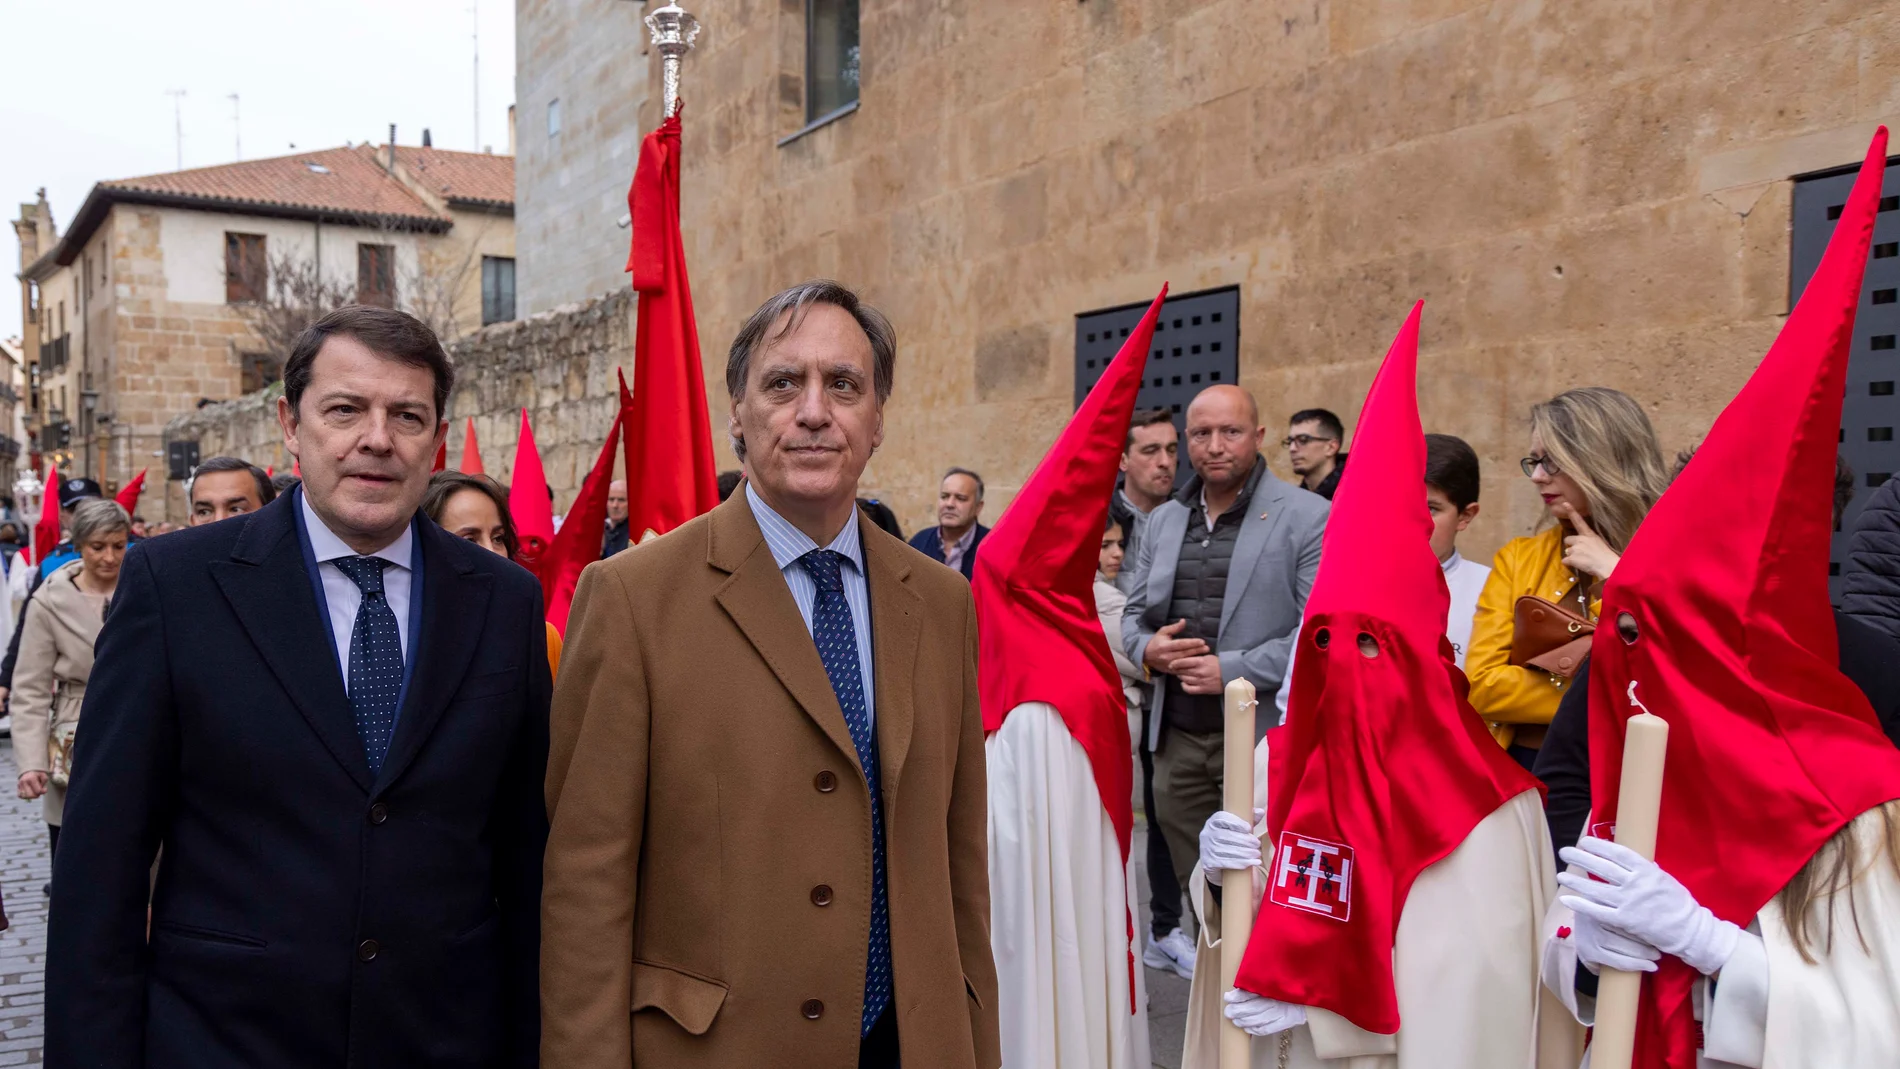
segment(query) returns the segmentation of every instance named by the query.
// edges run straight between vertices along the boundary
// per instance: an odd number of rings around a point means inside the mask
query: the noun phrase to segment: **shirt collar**
[[[946,552],[951,549],[963,549],[968,547],[974,539],[977,527],[973,522],[971,527],[959,538],[955,542],[944,545]]]
[[[744,486],[747,502],[780,571],[790,567],[807,552],[819,548],[815,541],[775,511],[752,489],[748,480]],[[855,504],[844,527],[826,548],[847,558],[862,575],[865,571],[859,527],[859,514]]]
[[[1448,576],[1463,564],[1463,558],[1455,547],[1450,554],[1441,561],[1441,568]]]
[[[331,530],[313,510],[306,493],[299,493],[298,498],[314,558],[319,563],[360,555]],[[411,568],[414,534],[413,525],[409,525],[391,544],[365,556],[375,556],[406,570]]]

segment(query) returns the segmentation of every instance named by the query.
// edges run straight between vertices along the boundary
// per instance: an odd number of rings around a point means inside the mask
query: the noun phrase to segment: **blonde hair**
[[[1865,938],[1859,922],[1854,884],[1880,862],[1883,851],[1888,862],[1900,876],[1900,799],[1877,807],[1883,829],[1869,857],[1857,833],[1858,819],[1834,834],[1777,894],[1775,899],[1796,949],[1809,965],[1818,962],[1812,947],[1820,919],[1815,916],[1814,905],[1826,900],[1824,931],[1820,932],[1822,954],[1832,951],[1837,895],[1844,891],[1857,939],[1866,950]]]
[[[1572,389],[1530,409],[1531,433],[1540,439],[1547,457],[1580,488],[1589,507],[1589,523],[1617,553],[1623,553],[1640,522],[1668,485],[1668,475],[1653,426],[1641,407],[1626,394],[1603,386]]]

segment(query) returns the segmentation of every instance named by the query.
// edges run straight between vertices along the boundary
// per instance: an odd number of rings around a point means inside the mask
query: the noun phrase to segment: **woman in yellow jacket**
[[[1473,708],[1489,723],[1494,736],[1528,769],[1570,680],[1554,673],[1511,663],[1516,601],[1529,594],[1574,610],[1582,604],[1594,621],[1603,587],[1640,522],[1667,485],[1667,473],[1653,427],[1638,403],[1613,388],[1591,387],[1568,391],[1532,408],[1529,451],[1520,465],[1542,496],[1552,525],[1536,534],[1511,540],[1496,555],[1490,576],[1480,596],[1465,665]]]

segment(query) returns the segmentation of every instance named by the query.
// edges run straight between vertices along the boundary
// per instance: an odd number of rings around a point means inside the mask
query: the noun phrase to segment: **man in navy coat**
[[[127,558],[82,709],[56,876],[48,947],[46,1061],[70,1067],[506,1067],[535,1065],[538,1040],[538,926],[550,688],[540,587],[524,569],[448,534],[416,512],[447,425],[442,414],[454,374],[433,332],[401,312],[351,306],[323,318],[299,339],[287,363],[278,420],[302,470],[302,487],[255,512],[140,544]]]
[[[984,486],[981,477],[968,469],[953,467],[945,475],[940,484],[938,507],[938,524],[919,531],[910,541],[910,545],[930,558],[961,572],[967,581],[973,577],[975,559],[981,543],[991,529],[978,522],[983,506]]]

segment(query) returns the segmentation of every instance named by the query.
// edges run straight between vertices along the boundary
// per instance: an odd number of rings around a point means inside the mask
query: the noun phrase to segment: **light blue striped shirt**
[[[859,527],[859,513],[854,504],[845,527],[826,548],[842,555],[851,565],[840,569],[844,594],[852,616],[868,722],[875,723],[872,635],[866,573]],[[814,581],[798,561],[804,554],[820,547],[810,537],[783,518],[745,484],[746,498],[772,555],[788,585],[809,633],[812,629],[816,590]]]

